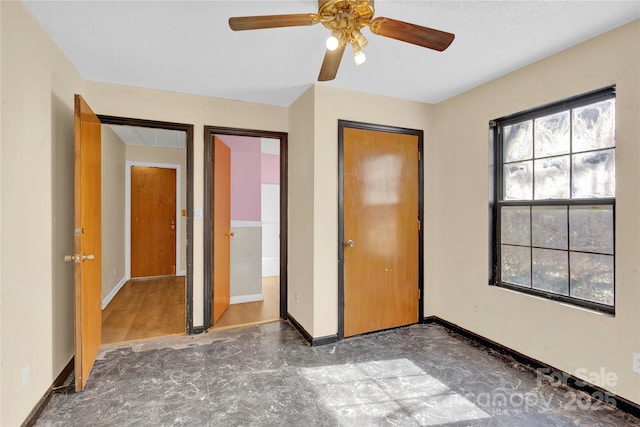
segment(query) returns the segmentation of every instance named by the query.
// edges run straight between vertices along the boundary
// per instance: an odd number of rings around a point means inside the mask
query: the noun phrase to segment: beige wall
[[[432,125],[433,107],[427,104],[332,88],[316,84],[290,106],[289,157],[289,211],[288,308],[291,315],[314,337],[334,335],[338,332],[338,281],[337,248],[338,226],[337,218],[338,206],[338,155],[337,140],[339,119],[424,130],[425,176],[425,199],[427,203],[432,192]],[[425,249],[425,259],[429,259],[432,248],[428,243]],[[425,235],[429,235],[432,222],[427,217]],[[429,270],[430,262],[425,262],[425,269]],[[425,271],[426,277],[430,277],[431,271]]]
[[[186,153],[186,149],[155,147],[132,145],[126,145],[126,160],[129,161],[150,163],[180,165],[180,199],[181,210],[187,210],[186,198],[187,186]],[[186,247],[187,243],[186,232],[186,217],[178,216],[177,221],[181,227],[180,232],[181,236],[180,249],[180,270],[176,274],[184,274],[186,271]]]
[[[425,189],[426,213],[431,209],[432,189],[430,184],[432,180],[433,118],[433,107],[427,104],[332,88],[327,86],[315,85],[315,103],[313,191],[314,202],[313,223],[314,287],[313,291],[314,303],[313,336],[318,337],[336,334],[338,329],[337,316],[338,283],[337,248],[338,223],[337,218],[338,206],[337,179],[338,163],[337,137],[338,131],[338,119],[423,130],[424,134],[425,180]],[[427,221],[425,225],[425,257],[428,261],[431,249],[429,236],[432,232]],[[425,262],[425,270],[430,269],[430,263]]]
[[[190,124],[194,124],[194,207],[203,208],[203,144],[204,126],[208,125],[277,131],[288,131],[288,115],[287,108],[169,92],[88,81],[86,85],[85,98],[97,114]],[[194,326],[203,326],[203,221],[197,218],[194,222],[194,258],[193,262],[194,276]]]
[[[114,288],[126,280],[125,261],[125,157],[126,147],[120,138],[108,126],[102,125],[102,167],[101,171],[102,179],[102,275],[102,300],[104,300]]]
[[[435,110],[436,142],[433,153],[436,159],[433,204],[428,209],[437,224],[428,238],[437,249],[433,254],[434,275],[431,284],[432,313],[492,340],[570,373],[582,368],[597,373],[601,368],[618,375],[618,384],[604,388],[640,404],[640,375],[632,372],[632,352],[640,352],[640,193],[637,186],[640,181],[640,113],[639,20],[627,25],[531,65],[437,105]],[[487,285],[488,233],[488,181],[487,177],[488,153],[487,137],[489,120],[606,86],[617,84],[616,149],[616,311],[615,317]]]
[[[314,140],[315,88],[311,87],[289,107],[288,164],[288,282],[288,311],[312,336],[316,336],[313,323],[314,307],[314,239],[313,225],[315,220],[314,213]]]
[[[4,2],[0,4],[1,85],[2,109],[0,138],[2,155],[0,170],[2,216],[0,226],[2,239],[0,244],[1,344],[0,388],[2,397],[0,425],[20,425],[73,355],[73,264],[63,262],[63,255],[73,253],[73,94],[84,91],[83,79],[21,2]],[[29,382],[23,388],[22,373],[27,364],[29,368]]]

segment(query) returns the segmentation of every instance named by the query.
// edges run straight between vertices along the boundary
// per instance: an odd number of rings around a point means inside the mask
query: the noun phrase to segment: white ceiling
[[[153,128],[131,126],[115,125],[108,125],[124,143],[130,145],[139,145],[148,147],[171,148],[185,148],[186,142],[186,133],[181,131]]]
[[[312,13],[317,11],[317,1],[221,1],[217,0],[201,1],[77,1],[25,1],[28,7],[85,78],[89,80],[284,106],[288,106],[316,81],[325,50],[324,43],[329,31],[319,24],[315,26],[232,32],[226,20],[232,16],[290,13]],[[366,28],[363,32],[369,41],[366,64],[356,67],[347,49],[335,81],[319,84],[424,102],[436,103],[528,64],[640,17],[640,0],[620,1],[406,1],[376,0],[376,17],[384,16],[454,33],[456,37],[449,49],[442,53],[371,34]]]

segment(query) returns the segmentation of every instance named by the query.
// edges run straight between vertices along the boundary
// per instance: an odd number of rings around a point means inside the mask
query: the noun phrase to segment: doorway
[[[177,274],[176,246],[179,241],[177,235],[179,228],[176,222],[179,215],[180,204],[176,205],[179,200],[177,193],[179,175],[177,171],[181,166],[170,167],[137,165],[132,165],[126,169],[130,176],[130,198],[130,211],[131,279],[138,278],[173,275]]]
[[[423,317],[422,279],[423,275],[422,246],[423,189],[422,184],[422,131],[339,120],[339,127],[339,297],[339,338],[413,324]]]
[[[210,127],[205,127],[204,157],[205,161],[204,240],[205,269],[204,274],[206,328],[217,329],[260,323],[286,318],[286,287],[287,283],[286,264],[286,223],[287,203],[286,190],[287,134],[278,132]],[[221,160],[227,151],[229,156],[227,161]],[[226,180],[225,173],[230,183],[222,184]]]
[[[107,263],[103,279],[103,344],[131,341],[175,334],[194,333],[192,309],[193,281],[192,263],[193,203],[192,189],[193,177],[193,125],[106,116],[99,116],[103,126],[103,134],[117,141],[110,158],[112,174],[118,176],[106,198],[111,198],[111,212],[106,216],[114,218],[113,224],[106,223],[104,229],[107,239],[111,241],[111,259],[105,254],[103,264]],[[165,242],[155,241],[159,238]]]

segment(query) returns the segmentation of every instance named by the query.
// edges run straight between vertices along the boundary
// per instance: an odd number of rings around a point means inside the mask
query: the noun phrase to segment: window
[[[615,87],[611,87],[493,121],[494,156],[493,253],[491,284],[612,313],[615,305]]]

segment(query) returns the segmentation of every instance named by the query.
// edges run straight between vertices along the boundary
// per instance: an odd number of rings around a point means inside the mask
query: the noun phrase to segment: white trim
[[[230,304],[235,304],[251,302],[262,301],[264,300],[264,296],[261,292],[260,294],[252,294],[248,295],[232,296],[230,299]]]
[[[175,275],[178,276],[186,276],[186,270],[182,270],[180,271]]]
[[[111,301],[120,290],[127,282],[130,278],[126,274],[118,283],[109,293],[102,301],[102,310],[104,310]]]
[[[259,221],[249,221],[231,220],[230,224],[232,228],[233,227],[239,227],[237,228],[246,227],[261,227],[263,222]]]
[[[181,271],[181,232],[182,224],[181,201],[181,165],[177,164],[169,164],[133,161],[126,161],[125,176],[125,276],[131,277],[131,167],[134,166],[163,168],[176,170],[176,272]]]

